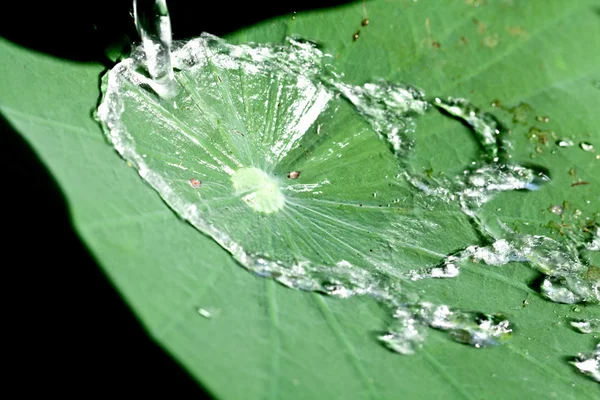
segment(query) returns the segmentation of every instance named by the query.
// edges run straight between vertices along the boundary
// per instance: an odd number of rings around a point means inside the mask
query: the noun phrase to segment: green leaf
[[[357,297],[342,300],[288,289],[242,270],[221,247],[179,219],[105,141],[91,114],[98,101],[101,66],[73,63],[34,53],[1,41],[3,57],[0,105],[2,112],[32,145],[64,190],[77,231],[154,338],[219,398],[401,398],[594,398],[598,385],[570,367],[564,359],[593,349],[594,339],[567,328],[569,319],[598,316],[598,306],[581,306],[581,311],[547,301],[529,286],[538,274],[521,263],[496,268],[470,264],[458,279],[423,282],[426,292],[445,303],[465,309],[506,313],[518,329],[508,345],[479,350],[449,341],[442,333],[432,332],[424,350],[408,358],[389,352],[375,340],[391,321],[388,311],[369,298]],[[350,82],[360,84],[378,77],[415,84],[432,96],[463,96],[491,112],[511,127],[515,161],[532,161],[551,170],[552,182],[536,193],[505,192],[484,207],[514,228],[560,238],[559,229],[577,229],[585,217],[597,212],[599,192],[597,153],[585,152],[576,146],[564,149],[555,146],[552,134],[600,145],[598,103],[600,28],[597,1],[506,1],[493,2],[467,1],[442,5],[433,1],[374,2],[280,17],[231,35],[233,41],[281,42],[288,33],[319,41],[336,59],[336,65]],[[477,147],[467,128],[452,120],[426,115],[418,124],[415,166],[449,174],[457,173],[475,157]],[[547,208],[568,201],[567,225]],[[516,119],[509,109],[522,103],[530,105]],[[548,140],[530,134],[531,127],[546,133]],[[212,312],[212,319],[198,315],[198,308]],[[536,116],[549,116],[549,122],[538,122]],[[578,178],[590,184],[571,186]],[[490,106],[498,98],[503,108]],[[370,24],[360,26],[366,16]]]

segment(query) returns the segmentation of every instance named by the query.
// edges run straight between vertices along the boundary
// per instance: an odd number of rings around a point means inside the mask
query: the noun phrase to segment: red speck
[[[190,185],[194,188],[199,188],[202,184],[203,183],[199,180],[195,178],[193,178],[189,180]]]
[[[287,174],[287,178],[292,179],[297,179],[299,177],[300,173],[300,171],[293,171]]]

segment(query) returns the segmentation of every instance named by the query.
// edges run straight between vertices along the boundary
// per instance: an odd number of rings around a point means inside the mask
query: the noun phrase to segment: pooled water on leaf
[[[595,149],[594,148],[593,144],[592,144],[588,142],[581,142],[580,145],[581,149],[587,152],[594,152]]]
[[[346,84],[326,67],[327,57],[309,43],[291,39],[283,45],[231,45],[208,34],[185,43],[174,43],[172,57],[179,94],[163,99],[147,87],[147,78],[138,71],[143,67],[143,54],[140,49],[110,72],[104,82],[105,97],[98,113],[110,140],[121,155],[137,168],[140,174],[178,214],[226,248],[238,262],[255,273],[273,278],[290,287],[345,297],[360,294],[376,297],[396,310],[410,314],[422,340],[427,325],[451,332],[460,329],[457,340],[485,345],[488,341],[468,338],[469,334],[483,336],[494,324],[481,324],[478,317],[448,309],[444,318],[424,307],[409,274],[436,266],[447,253],[476,241],[468,220],[457,205],[430,198],[405,180],[397,160],[414,130],[412,115],[423,112],[427,106],[420,92],[410,87],[379,82],[357,87]],[[446,232],[457,229],[465,234],[448,237]],[[192,178],[202,185],[190,184]]]
[[[224,247],[245,268],[296,289],[316,291],[339,297],[367,294],[393,309],[394,322],[380,340],[392,350],[409,355],[424,343],[427,327],[445,331],[457,341],[479,347],[503,343],[513,332],[505,316],[459,310],[450,305],[438,304],[417,286],[421,279],[458,277],[461,263],[475,259],[495,267],[513,261],[526,262],[545,275],[542,293],[554,302],[598,302],[598,282],[588,278],[587,265],[578,258],[578,248],[538,236],[521,235],[506,229],[493,229],[479,217],[479,209],[501,191],[538,189],[550,179],[543,171],[507,162],[504,129],[497,120],[464,99],[435,99],[433,106],[469,124],[482,148],[482,156],[458,178],[428,179],[409,171],[408,158],[417,138],[415,118],[431,109],[423,92],[408,85],[379,81],[358,86],[349,84],[329,65],[330,59],[312,44],[293,38],[280,45],[232,45],[206,33],[199,38],[173,44],[172,57],[176,94],[161,97],[144,71],[144,51],[140,48],[108,73],[103,82],[104,97],[98,113],[110,142],[177,214]],[[482,234],[492,245],[481,245]],[[517,112],[520,120],[527,110]]]
[[[600,318],[594,318],[590,319],[576,321],[571,321],[571,325],[577,329],[582,333],[587,334],[596,332],[600,333]]]
[[[591,353],[579,353],[571,363],[582,373],[589,376],[600,383],[600,341]],[[577,329],[580,333],[587,334],[596,333],[600,332],[600,319],[596,318],[595,319],[591,319],[576,321],[572,321],[571,325]]]
[[[580,353],[571,363],[582,373],[589,376],[596,381],[600,383],[600,344],[599,342],[595,349],[590,353]]]

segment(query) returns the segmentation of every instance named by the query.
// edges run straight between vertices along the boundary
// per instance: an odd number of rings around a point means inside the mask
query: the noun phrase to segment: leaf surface
[[[480,350],[451,342],[442,333],[432,332],[425,348],[414,356],[403,357],[388,351],[375,340],[391,321],[387,310],[368,298],[358,297],[342,300],[291,290],[242,270],[221,247],[179,219],[104,140],[103,133],[90,115],[99,100],[100,65],[71,63],[26,50],[2,40],[0,110],[31,144],[60,184],[68,200],[74,224],[81,237],[155,339],[220,398],[436,398],[595,398],[598,385],[571,368],[564,359],[594,348],[594,339],[568,328],[568,319],[598,316],[598,306],[581,307],[577,314],[572,306],[550,303],[529,285],[538,275],[521,263],[496,268],[470,264],[458,279],[424,282],[424,289],[438,300],[465,309],[507,313],[517,330],[508,345]],[[568,220],[573,227],[598,210],[599,185],[597,153],[584,152],[577,146],[558,149],[551,134],[600,145],[599,113],[600,18],[597,1],[503,1],[494,2],[458,1],[442,5],[434,1],[402,1],[362,3],[277,18],[232,34],[233,42],[278,42],[292,33],[323,43],[324,49],[336,57],[336,64],[350,82],[360,84],[378,77],[415,84],[431,96],[463,96],[490,111],[511,128],[514,160],[534,162],[551,170],[552,180],[542,191],[531,193],[506,192],[487,205],[486,210],[520,229],[559,238],[559,217],[547,211],[548,206],[569,201],[569,219],[575,210],[581,210],[581,219]],[[475,157],[477,147],[468,129],[452,119],[427,116],[418,122],[414,166],[456,174]],[[523,102],[532,110],[514,124],[510,109]],[[547,144],[528,134],[532,126],[548,133]],[[214,318],[198,316],[198,308],[210,311]],[[549,116],[549,122],[536,121],[537,116]],[[590,184],[570,186],[579,179]],[[489,105],[498,98],[502,108]],[[360,26],[366,16],[370,24]]]

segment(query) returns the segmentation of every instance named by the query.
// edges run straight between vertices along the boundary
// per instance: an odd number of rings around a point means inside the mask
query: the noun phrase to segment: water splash
[[[133,0],[135,24],[139,35],[141,36],[145,59],[144,68],[148,71],[150,78],[146,82],[156,93],[165,98],[172,97],[177,93],[178,89],[177,85],[174,79],[174,74],[171,62],[171,51],[172,39],[171,24],[168,9],[165,0]]]
[[[225,247],[240,264],[257,274],[275,279],[288,287],[319,292],[343,298],[356,295],[371,296],[393,308],[397,323],[418,324],[419,334],[402,345],[398,329],[390,328],[397,346],[412,350],[424,340],[428,326],[448,332],[453,339],[479,347],[495,344],[498,337],[509,333],[508,322],[456,309],[421,297],[413,271],[429,271],[430,277],[453,274],[448,265],[443,273],[437,266],[447,253],[477,240],[458,204],[430,198],[408,183],[399,165],[399,156],[410,149],[410,135],[414,130],[413,116],[426,111],[427,105],[421,93],[414,89],[381,81],[358,87],[344,83],[328,64],[329,58],[310,43],[291,38],[282,45],[231,45],[210,34],[190,41],[173,43],[172,62],[179,92],[166,98],[148,89],[148,79],[140,70],[146,61],[145,48],[137,48],[132,55],[110,71],[103,81],[104,98],[98,112],[107,136],[117,150],[181,217]],[[458,229],[463,234],[450,238],[444,232]]]
[[[513,261],[526,262],[547,276],[540,290],[550,300],[568,303],[598,301],[598,282],[588,277],[590,268],[580,261],[573,247],[543,237],[494,232],[479,218],[479,208],[503,191],[540,189],[549,178],[545,171],[509,163],[504,128],[495,118],[461,98],[435,99],[433,106],[469,124],[482,148],[482,157],[460,177],[426,180],[406,169],[406,157],[414,146],[415,118],[430,108],[423,92],[408,85],[379,81],[359,86],[349,85],[329,64],[330,58],[308,42],[290,38],[282,45],[231,45],[209,34],[190,41],[173,43],[171,55],[177,92],[163,92],[142,71],[149,57],[146,47],[136,49],[130,58],[117,65],[103,80],[104,98],[98,114],[113,145],[180,216],[225,247],[243,267],[295,289],[316,291],[343,298],[361,294],[374,297],[394,309],[395,322],[380,340],[392,350],[408,355],[423,345],[428,327],[448,332],[456,341],[480,347],[503,343],[513,332],[506,317],[459,310],[423,299],[414,282],[424,279],[457,277],[462,262],[477,260],[495,267]],[[487,246],[469,246],[480,241],[470,228],[472,223],[491,244]],[[451,238],[444,232],[468,232]],[[440,215],[453,215],[447,221]]]

